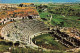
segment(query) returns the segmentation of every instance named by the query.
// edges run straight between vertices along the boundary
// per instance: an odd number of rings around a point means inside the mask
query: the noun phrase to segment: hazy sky
[[[80,0],[0,0],[0,3],[17,3],[30,2],[78,2],[79,1],[80,3]]]

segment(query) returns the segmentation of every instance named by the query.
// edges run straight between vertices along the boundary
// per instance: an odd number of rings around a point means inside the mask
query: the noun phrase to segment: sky
[[[31,2],[80,2],[80,0],[0,0],[0,3],[21,3],[26,2],[24,3]]]

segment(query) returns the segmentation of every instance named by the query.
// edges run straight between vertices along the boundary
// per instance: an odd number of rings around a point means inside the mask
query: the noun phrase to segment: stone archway
[[[29,19],[33,19],[33,17],[29,15],[28,18]]]

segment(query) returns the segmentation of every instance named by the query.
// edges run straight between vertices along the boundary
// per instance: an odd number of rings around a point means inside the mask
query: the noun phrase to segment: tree
[[[20,4],[19,7],[23,7],[23,4]]]
[[[39,10],[39,12],[42,12],[42,10]]]
[[[48,6],[47,5],[43,5],[44,8],[48,8]]]

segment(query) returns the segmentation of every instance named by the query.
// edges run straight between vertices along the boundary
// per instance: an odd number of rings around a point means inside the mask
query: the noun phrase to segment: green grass
[[[66,47],[65,47],[59,43],[55,40],[53,39],[56,39],[49,34],[44,34],[39,36],[38,36],[33,39],[33,42],[35,39],[37,43],[35,44],[39,45],[39,46],[44,44],[45,45],[48,47],[48,46],[52,48],[53,46],[55,50],[56,47],[56,49],[61,50],[62,48],[62,50],[66,49]],[[48,49],[50,49],[49,47]],[[44,46],[43,45],[43,47],[44,47]],[[65,49],[63,49],[63,48],[64,48]]]
[[[40,17],[42,18],[46,18],[49,13],[47,12],[42,12],[44,13],[40,13]]]
[[[52,15],[48,12],[41,12],[43,13],[39,13],[41,18],[43,18],[47,19],[47,23],[48,22],[52,24],[51,25],[55,26],[59,26],[63,27],[61,26],[66,27],[73,27],[80,28],[79,25],[80,25],[80,21],[77,20],[80,19],[80,17],[74,16],[67,16],[56,14],[52,14],[53,16],[52,21],[51,19],[51,23],[50,21],[50,17],[47,17],[47,15]],[[64,24],[61,23],[62,21],[63,23]],[[45,22],[44,19],[43,21]]]
[[[59,23],[64,21],[65,20],[57,18],[54,18],[51,20],[58,24],[61,24]]]
[[[80,9],[80,5],[72,5],[71,7],[75,9]]]
[[[73,27],[80,28],[79,25],[80,25],[80,21],[77,20],[80,19],[80,17],[74,16],[66,16],[64,17],[63,15],[59,15],[55,14],[54,16],[53,14],[53,17],[51,21],[51,23],[53,26],[57,26],[58,24],[58,26],[69,27]],[[63,22],[63,24],[60,23]]]
[[[32,49],[28,47],[27,48],[23,48],[15,47],[15,49],[12,48],[10,52],[12,53],[52,53],[50,52],[55,53],[59,53],[63,51],[40,51]],[[0,45],[0,53],[7,52],[9,52],[9,49],[8,51],[9,46],[4,45]]]
[[[80,19],[80,17],[79,16],[73,15],[72,16],[68,16],[68,14],[65,15],[62,15],[62,14],[50,13],[49,10],[44,12],[39,12],[39,9],[37,9],[40,15],[41,18],[44,18],[48,20],[46,22],[49,22],[47,23],[48,24],[48,23],[54,26],[60,26],[60,27],[75,27],[75,28],[80,28],[80,21],[78,19]],[[79,10],[80,9],[80,5],[79,4],[71,4],[71,5],[70,4],[65,4],[63,5],[63,4],[60,4],[60,5],[58,4],[55,5],[55,4],[48,4],[47,6],[48,6],[48,9],[51,9],[51,11],[55,12],[55,8],[58,9],[58,8],[63,7],[62,9],[66,9],[66,10],[63,11],[63,12],[68,13],[67,11],[71,8],[72,9],[76,11],[76,10]],[[51,15],[52,14],[53,15],[53,17],[50,23],[50,17],[47,17],[47,15]],[[44,23],[45,21],[43,20]],[[66,7],[67,5],[68,7]],[[40,10],[42,10],[41,8]],[[55,7],[54,7],[55,6]],[[64,7],[65,6],[65,7]],[[67,9],[66,8],[67,8]],[[59,11],[60,12],[60,11]],[[70,12],[71,13],[71,12]],[[75,12],[76,13],[76,12]]]
[[[0,45],[0,52],[7,51],[8,51],[9,46],[4,45]]]

